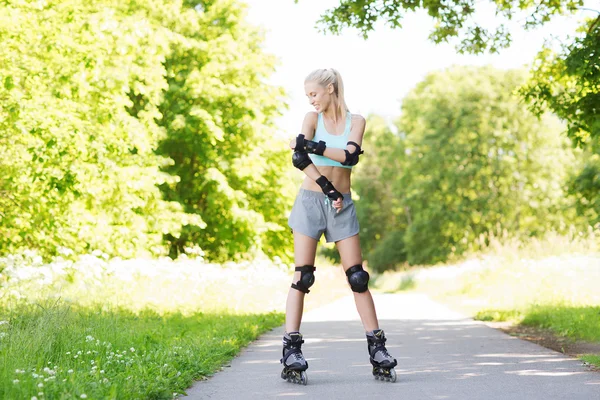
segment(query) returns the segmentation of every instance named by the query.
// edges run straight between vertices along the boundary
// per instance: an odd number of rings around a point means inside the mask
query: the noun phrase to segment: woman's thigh
[[[310,265],[313,266],[315,261],[317,247],[318,241],[311,237],[298,232],[294,230],[294,251],[295,265],[298,266]]]
[[[348,270],[349,268],[353,266],[362,264],[362,255],[360,245],[359,235],[358,234],[342,240],[336,242],[336,246],[340,255],[341,260],[344,271]]]

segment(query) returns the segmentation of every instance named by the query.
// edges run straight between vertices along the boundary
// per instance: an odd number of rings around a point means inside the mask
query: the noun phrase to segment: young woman
[[[303,121],[301,134],[289,144],[294,151],[292,159],[294,166],[307,175],[300,188],[288,221],[294,236],[295,272],[286,305],[286,332],[283,337],[282,378],[297,383],[307,384],[306,370],[308,365],[301,352],[302,338],[300,327],[305,296],[314,282],[315,260],[317,244],[323,233],[327,242],[335,242],[365,330],[374,377],[395,381],[397,376],[393,369],[398,362],[390,356],[385,346],[386,339],[383,330],[379,329],[374,303],[368,288],[369,274],[363,270],[359,235],[359,226],[350,192],[352,167],[358,163],[365,126],[365,120],[362,116],[350,114],[345,104],[342,78],[335,69],[318,69],[309,74],[305,80],[305,91],[310,103],[317,111],[307,113]]]

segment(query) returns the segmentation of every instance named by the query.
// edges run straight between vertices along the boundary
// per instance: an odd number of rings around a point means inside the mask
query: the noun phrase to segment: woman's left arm
[[[333,148],[327,147],[322,154],[326,157],[339,162],[345,165],[355,165],[358,161],[358,156],[361,151],[362,142],[365,130],[366,123],[365,118],[359,115],[352,115],[351,127],[351,131],[349,135],[346,150],[337,148]],[[352,144],[350,144],[355,142],[356,146]]]

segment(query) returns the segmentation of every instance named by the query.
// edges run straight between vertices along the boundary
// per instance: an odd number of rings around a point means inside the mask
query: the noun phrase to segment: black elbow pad
[[[360,146],[356,143],[352,141],[350,141],[346,144],[350,145],[350,144],[355,146],[356,150],[352,153],[347,150],[345,150],[345,152],[346,158],[344,162],[341,162],[342,165],[349,166],[353,166],[357,164],[359,160],[359,156],[365,152],[363,151],[362,151]]]
[[[293,165],[301,171],[305,169],[308,165],[312,164],[312,161],[309,156],[308,153],[304,152],[294,152],[292,158]]]

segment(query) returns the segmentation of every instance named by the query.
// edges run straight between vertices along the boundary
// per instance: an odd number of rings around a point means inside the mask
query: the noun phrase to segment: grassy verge
[[[210,314],[197,313],[185,316],[177,313],[160,315],[151,311],[136,313],[124,310],[80,309],[73,307],[57,306],[45,308],[29,306],[16,309],[4,317],[6,322],[0,352],[0,398],[42,398],[65,399],[82,398],[105,399],[111,398],[128,399],[169,399],[182,392],[196,379],[209,375],[234,356],[237,352],[264,331],[282,324],[282,314],[246,315]]]
[[[283,324],[285,301],[293,273],[288,267],[264,261],[221,265],[209,264],[196,260],[133,260],[129,261],[107,260],[100,255],[82,257],[78,262],[59,261],[45,266],[34,256],[0,260],[0,398],[53,399],[91,398],[98,399],[169,399],[184,392],[195,380],[211,375],[238,353],[240,349],[266,331]],[[307,300],[308,310],[349,292],[340,268],[320,267],[316,284]]]
[[[600,356],[596,355],[585,355],[581,357],[582,360],[588,364],[593,365],[597,366],[595,367],[600,367]]]
[[[563,253],[568,253],[570,243],[558,243],[554,237],[545,252],[543,244],[537,242],[535,256],[524,245],[516,246],[512,245],[498,246],[493,254],[483,254],[458,264],[426,268],[417,268],[406,271],[387,273],[379,277],[376,283],[381,290],[391,292],[411,290],[427,293],[431,297],[480,320],[489,321],[507,321],[516,326],[532,327],[572,342],[583,341],[600,345],[600,257],[593,254],[557,254],[557,249],[563,249]],[[598,354],[587,355],[586,361],[600,366]],[[589,249],[593,252],[594,246],[590,245]]]
[[[509,321],[518,323],[525,326],[537,327],[550,330],[556,335],[576,340],[581,340],[591,342],[600,342],[600,306],[578,307],[557,304],[547,305],[534,305],[518,310],[497,310],[485,309],[476,313],[475,318],[479,320],[488,321]]]

